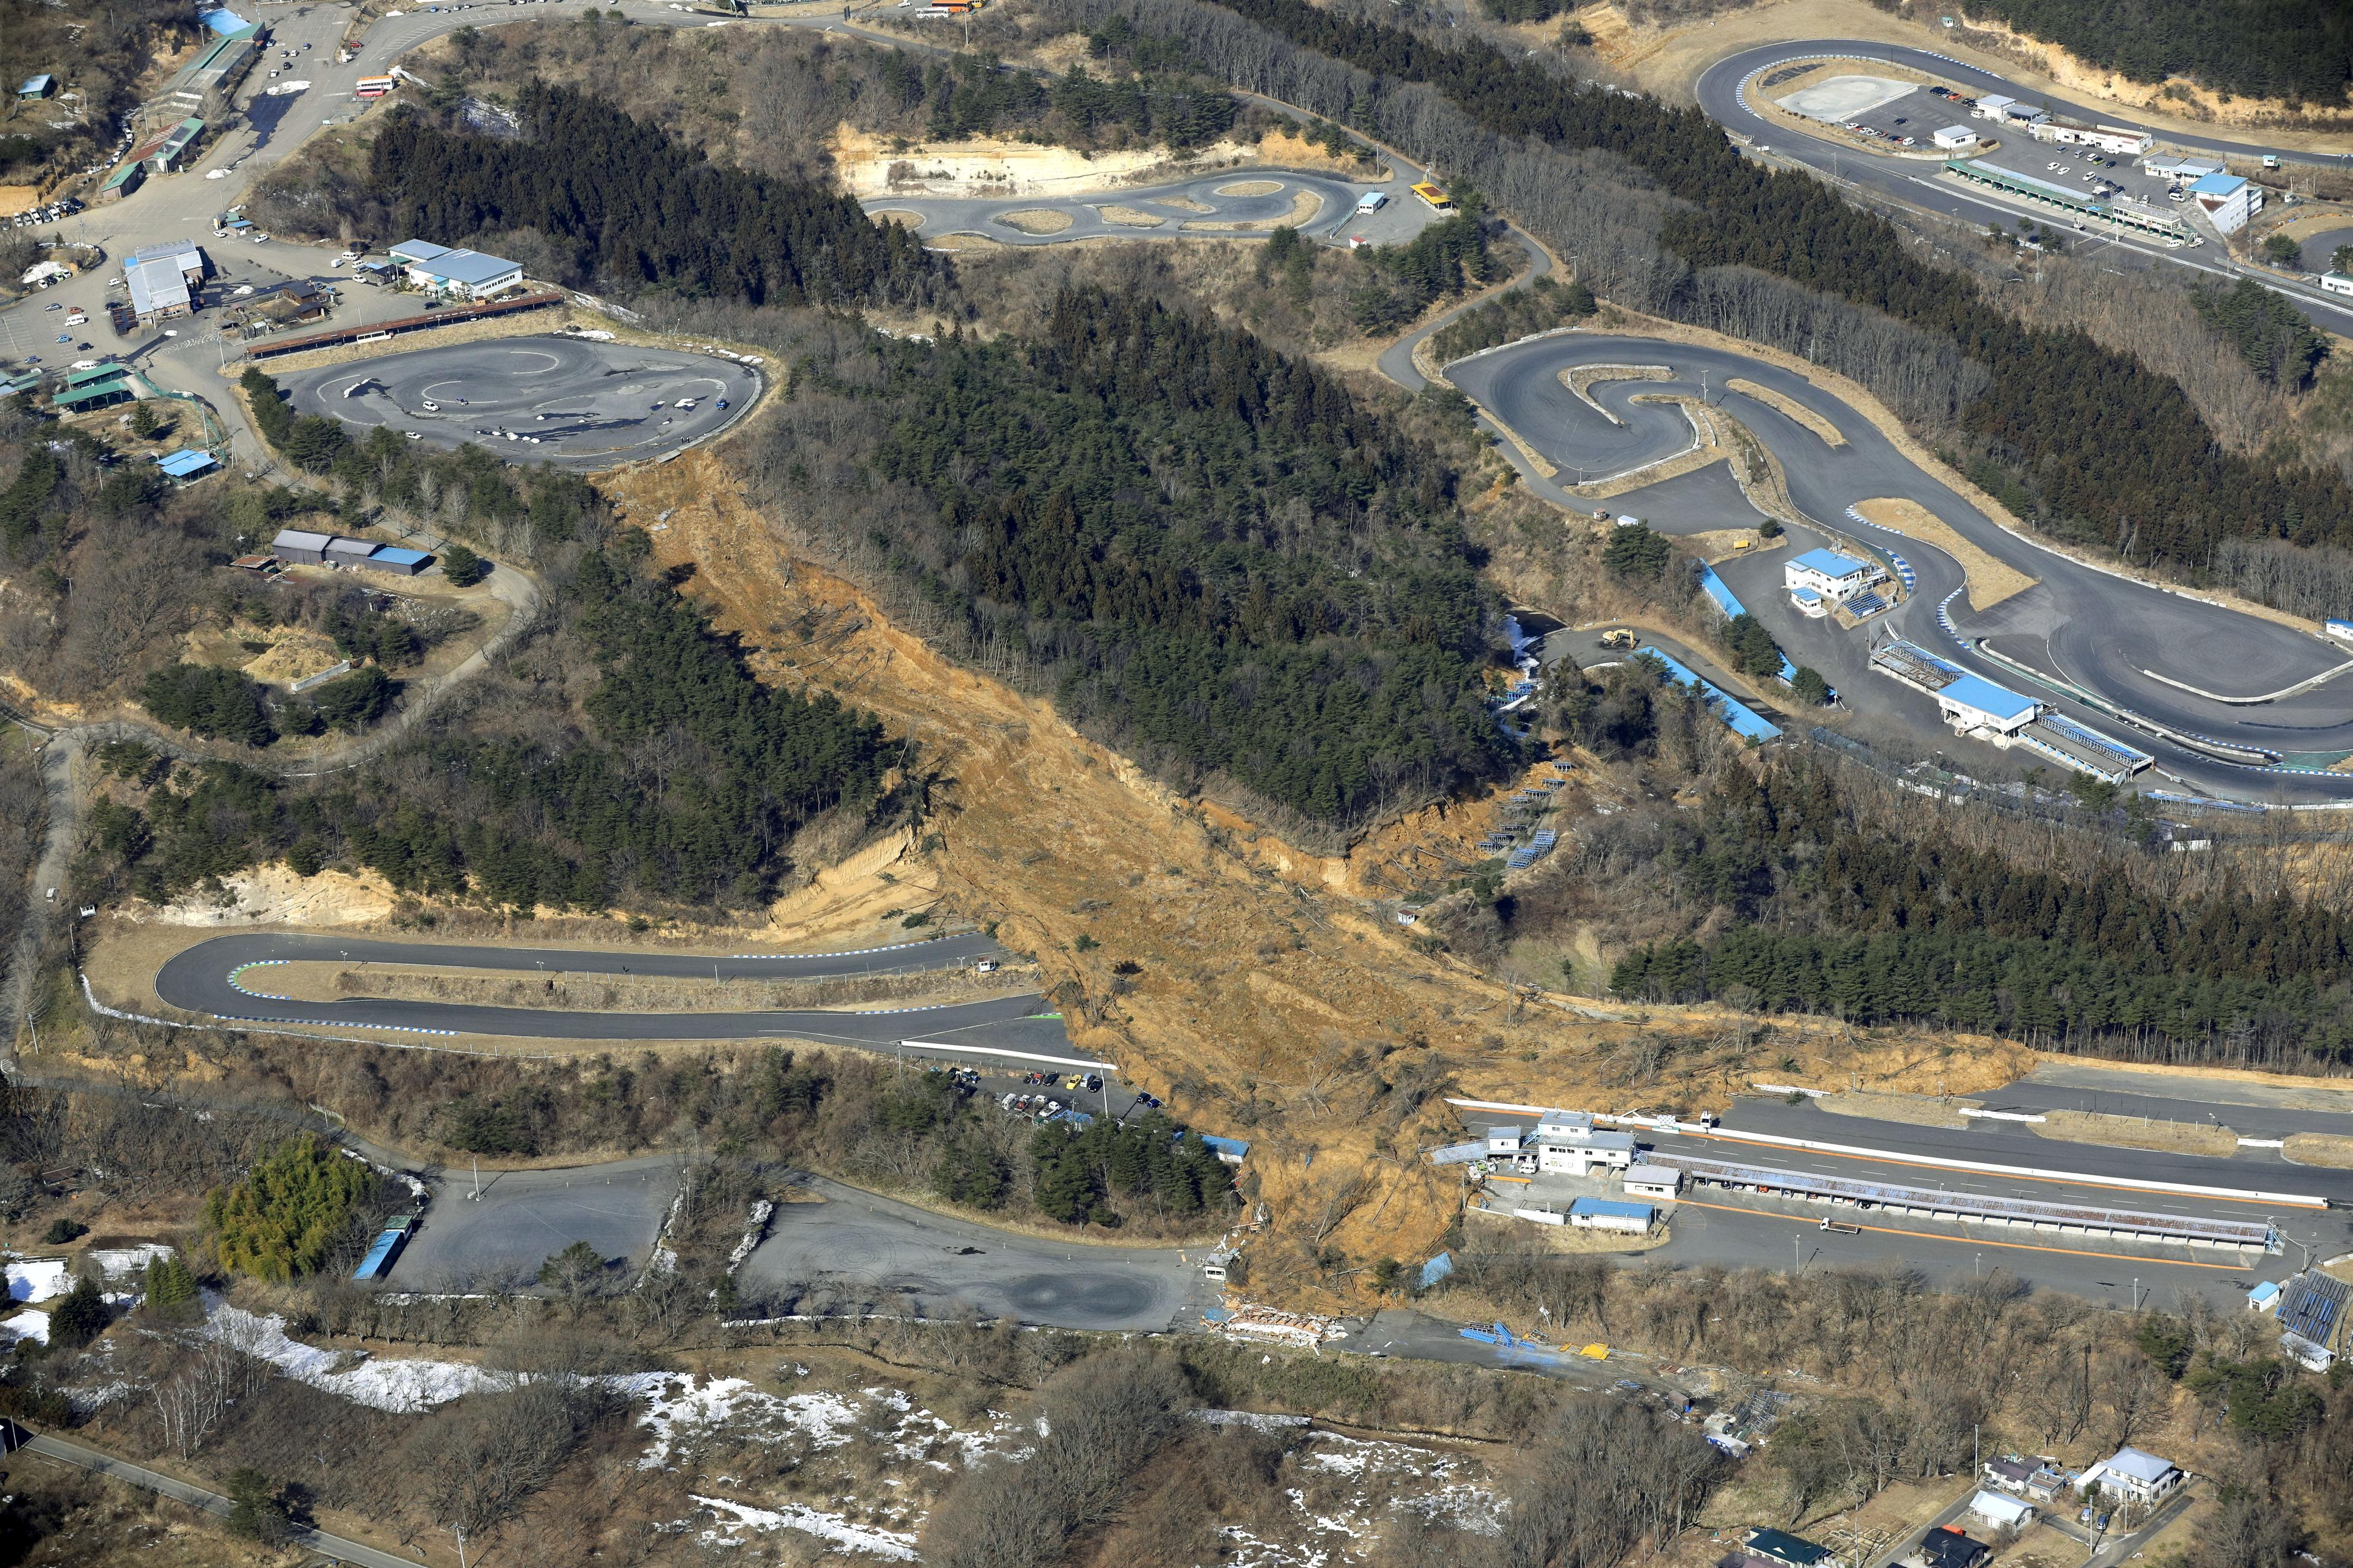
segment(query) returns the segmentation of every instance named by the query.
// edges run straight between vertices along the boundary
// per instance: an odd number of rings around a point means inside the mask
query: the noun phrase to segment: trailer
[[[387,1220],[352,1278],[363,1282],[380,1280],[388,1274],[420,1217],[415,1212],[396,1215]]]

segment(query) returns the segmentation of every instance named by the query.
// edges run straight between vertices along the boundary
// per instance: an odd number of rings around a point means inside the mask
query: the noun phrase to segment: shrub
[[[1643,523],[1617,527],[1601,557],[1606,568],[1618,575],[1641,579],[1656,579],[1662,574],[1672,554],[1666,539]]]
[[[89,1226],[69,1217],[60,1216],[52,1222],[44,1234],[43,1240],[45,1244],[53,1246],[68,1244],[88,1233]]]
[[[362,668],[317,688],[311,695],[321,719],[331,728],[347,731],[357,731],[383,716],[389,709],[397,686],[380,668],[372,665]]]
[[[50,1312],[49,1342],[53,1346],[71,1350],[85,1347],[105,1331],[111,1320],[108,1307],[97,1285],[89,1279],[79,1279],[66,1299]]]
[[[468,586],[482,580],[491,571],[491,563],[463,543],[452,543],[442,552],[440,563],[445,578],[454,585]]]

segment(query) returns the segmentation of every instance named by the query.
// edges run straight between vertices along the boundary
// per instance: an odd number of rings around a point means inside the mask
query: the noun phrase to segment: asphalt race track
[[[426,348],[280,376],[296,412],[338,418],[359,438],[384,425],[446,450],[470,441],[511,460],[593,471],[659,456],[713,435],[747,411],[762,385],[754,368],[710,356],[555,336],[532,336]],[[697,405],[681,412],[681,399]]]
[[[793,1310],[893,1310],[948,1318],[969,1312],[1029,1323],[1092,1330],[1164,1330],[1176,1315],[1213,1302],[1214,1291],[1177,1249],[1058,1244],[957,1220],[812,1176],[806,1184],[824,1202],[779,1204],[768,1237],[743,1265],[738,1282],[746,1295]]]
[[[364,997],[331,1002],[297,1001],[269,993],[268,964],[297,961],[368,963],[506,970],[774,979],[904,973],[949,968],[1000,951],[986,938],[965,936],[866,952],[707,956],[395,942],[332,936],[253,932],[212,939],[173,956],[155,975],[156,994],[171,1006],[234,1022],[511,1037],[637,1040],[792,1038],[881,1049],[920,1036],[929,1057],[955,1057],[960,1045],[1064,1058],[1071,1055],[1061,1022],[1035,994],[1001,995],[968,1003],[901,1009],[657,1013],[547,1010]]]
[[[860,204],[870,215],[905,223],[927,242],[950,235],[978,235],[1008,246],[1050,245],[1081,239],[1265,238],[1274,226],[1289,222],[1295,197],[1303,192],[1318,198],[1317,209],[1296,225],[1302,235],[1335,246],[1357,237],[1376,245],[1407,241],[1439,216],[1412,195],[1409,186],[1419,174],[1401,169],[1390,182],[1351,184],[1335,176],[1275,169],[1240,168],[1176,183],[1080,195],[993,198],[913,195],[867,198]],[[1009,216],[1039,212],[1059,214],[1070,219],[1069,226],[1050,234],[1029,234],[1008,221]],[[1377,214],[1358,216],[1355,209],[1362,195],[1375,189],[1386,195],[1388,204]],[[1112,207],[1160,219],[1155,225],[1106,218],[1103,209]],[[1273,182],[1280,189],[1261,195],[1221,195],[1229,187]]]
[[[2168,771],[2209,791],[2293,800],[2353,796],[2353,777],[2319,772],[2311,758],[2353,751],[2353,676],[2266,703],[2220,701],[2263,696],[2347,665],[2353,654],[2310,633],[2107,574],[2016,537],[1917,467],[1863,416],[1796,374],[1731,352],[1578,332],[1507,345],[1448,366],[1450,380],[1561,469],[1561,483],[1588,483],[1670,458],[1691,445],[1691,426],[1679,407],[1635,402],[1637,395],[1702,392],[1747,426],[1781,459],[1798,509],[1900,552],[1917,572],[1918,589],[1900,606],[1850,633],[1796,613],[1780,586],[1787,548],[1719,564],[1719,574],[1797,662],[1819,668],[1855,708],[1899,713],[1919,733],[1950,743],[1930,699],[1868,669],[1871,638],[1890,629],[2009,689],[2024,690],[2084,723],[2156,757]],[[1860,500],[1910,497],[1969,541],[2042,582],[1981,615],[1951,597],[1951,633],[1939,624],[1939,607],[1965,584],[1959,566],[1934,546],[1849,522],[1846,510]],[[2238,765],[2176,744],[1983,656],[1978,643],[2186,735],[2276,752],[2316,771],[2284,772]],[[1667,532],[1725,526],[1720,507],[1687,505],[1701,479],[1694,475],[1611,499],[1609,510],[1650,517]],[[1594,397],[1624,423],[1612,426],[1560,384],[1562,371],[1591,364],[1668,365],[1675,380],[1602,382]],[[1831,422],[1846,440],[1835,447],[1774,409],[1724,386],[1738,375],[1803,404]],[[1530,473],[1531,486],[1571,507],[1587,505]],[[1680,493],[1686,506],[1660,504]]]
[[[2013,226],[2026,209],[1986,197],[1955,179],[1936,175],[1940,164],[1874,155],[1810,138],[1753,110],[1746,95],[1755,93],[1754,79],[1788,61],[1851,58],[1865,72],[1872,62],[1883,62],[1926,73],[1979,95],[1998,90],[2084,122],[2143,129],[2116,107],[2096,108],[2006,82],[1992,73],[1927,50],[1852,40],[1809,40],[1767,44],[1726,57],[1704,72],[1695,87],[1699,106],[1711,120],[1752,145],[1804,164],[1838,184],[1866,190],[1977,225],[1996,219]],[[2340,333],[2353,333],[2353,302],[2337,300],[2301,282],[2284,286],[2277,274],[2235,268],[2212,243],[2186,254],[2119,237],[2100,251],[2104,264],[2147,266],[2165,261],[2220,276],[2251,276],[2291,300],[2319,327]],[[2273,153],[2287,163],[2353,168],[2353,153],[2320,154],[2230,140],[2201,132],[2156,132],[2158,143],[2252,158]],[[2037,219],[2051,216],[2038,207]]]

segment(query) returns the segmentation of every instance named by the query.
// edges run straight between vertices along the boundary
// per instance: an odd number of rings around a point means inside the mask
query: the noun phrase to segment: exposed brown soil
[[[2031,1131],[2042,1138],[2116,1147],[2189,1153],[2216,1158],[2229,1158],[2237,1152],[2237,1134],[2230,1129],[2214,1124],[2161,1121],[2075,1110],[2052,1110],[2042,1122],[2027,1124]]]

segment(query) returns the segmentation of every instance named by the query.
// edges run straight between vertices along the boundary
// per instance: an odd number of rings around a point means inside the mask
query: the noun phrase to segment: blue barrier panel
[[[1699,691],[1726,725],[1743,737],[1759,742],[1781,738],[1782,731],[1679,662],[1656,648],[1646,646],[1637,651],[1658,660],[1679,685]]]

